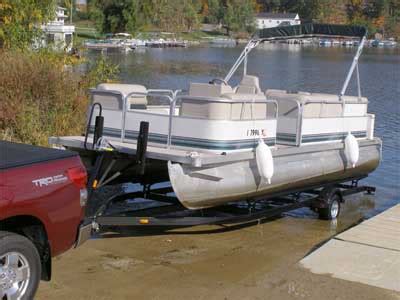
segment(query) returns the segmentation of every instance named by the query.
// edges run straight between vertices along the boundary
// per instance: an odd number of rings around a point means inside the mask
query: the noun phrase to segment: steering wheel
[[[213,84],[221,83],[225,85],[228,85],[228,83],[224,80],[220,78],[215,78],[213,79],[208,83]]]

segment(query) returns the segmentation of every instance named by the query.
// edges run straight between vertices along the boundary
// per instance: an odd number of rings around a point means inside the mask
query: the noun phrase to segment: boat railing
[[[125,134],[125,123],[128,103],[128,99],[132,97],[155,96],[169,100],[169,120],[168,125],[167,148],[169,149],[171,145],[172,135],[172,118],[174,114],[176,105],[177,97],[181,90],[157,89],[149,89],[146,93],[134,92],[125,95],[124,99],[123,114],[122,118],[121,135],[121,141],[124,142]]]
[[[323,100],[317,101],[318,100],[306,101],[302,101],[295,99],[287,98],[283,101],[293,102],[297,106],[289,111],[293,111],[297,110],[296,125],[296,147],[301,145],[302,132],[303,120],[306,119],[312,119],[317,117],[308,117],[304,115],[304,109],[307,105],[318,104],[334,104],[344,106],[342,101],[327,100]],[[321,119],[344,118],[363,118],[368,117],[368,112],[364,115],[356,116],[344,116],[342,112],[341,116],[320,116],[316,118]],[[367,105],[369,101],[362,102],[359,101],[355,102],[347,102],[348,105],[353,104],[363,104]],[[341,109],[344,111],[344,108]]]
[[[112,95],[118,98],[120,110],[122,110],[121,125],[121,137],[120,135],[121,142],[125,142],[126,122],[126,115],[128,111],[128,101],[132,98],[138,98],[150,96],[155,96],[159,98],[168,100],[169,106],[168,133],[166,146],[168,150],[171,146],[172,140],[172,134],[173,118],[175,114],[176,106],[177,102],[183,99],[195,99],[207,102],[228,103],[245,103],[249,104],[256,103],[265,103],[274,105],[274,113],[271,118],[276,120],[278,117],[278,104],[276,100],[256,99],[249,98],[237,100],[224,98],[202,97],[195,97],[184,95],[179,95],[183,90],[154,89],[150,89],[145,92],[132,92],[125,95],[119,91],[115,90],[107,90],[91,89],[90,91],[92,95]],[[117,110],[104,107],[103,107],[103,110]]]
[[[122,111],[121,124],[121,132],[120,139],[123,143],[125,139],[126,123],[126,115],[128,108],[128,100],[133,97],[134,98],[138,98],[150,96],[158,96],[156,97],[167,99],[169,103],[170,109],[170,116],[168,132],[167,146],[169,149],[171,142],[172,120],[171,116],[173,113],[175,108],[176,96],[182,90],[176,90],[176,91],[165,89],[150,89],[145,92],[132,92],[125,95],[120,91],[114,90],[89,89],[92,97],[96,95],[103,96],[109,96],[111,95],[116,97],[118,101],[118,109],[112,108],[103,107],[104,110],[115,110]]]
[[[180,95],[175,98],[174,106],[178,100],[194,100],[211,103],[219,103],[242,104],[257,104],[261,103],[272,104],[274,107],[274,112],[272,116],[268,118],[268,108],[265,118],[266,120],[270,119],[277,120],[278,116],[278,101],[271,99],[256,99],[250,97],[246,99],[233,99],[218,97],[191,96],[189,95]],[[172,126],[172,115],[170,112],[170,121]],[[254,120],[259,120],[251,118],[251,119],[245,121]],[[172,109],[173,112],[175,110],[175,106]],[[276,133],[275,135],[275,144],[276,142]],[[254,107],[251,111],[253,112]]]

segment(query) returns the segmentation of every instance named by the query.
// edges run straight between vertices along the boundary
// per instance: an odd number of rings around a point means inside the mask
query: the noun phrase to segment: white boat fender
[[[359,159],[359,145],[357,139],[349,132],[344,142],[345,144],[345,155],[347,159],[350,163],[353,168],[355,167]]]
[[[256,148],[256,159],[258,170],[259,173],[262,178],[268,182],[268,184],[271,184],[271,179],[273,175],[274,171],[273,158],[271,150],[269,146],[265,144],[263,139],[259,139],[259,142],[257,147]]]

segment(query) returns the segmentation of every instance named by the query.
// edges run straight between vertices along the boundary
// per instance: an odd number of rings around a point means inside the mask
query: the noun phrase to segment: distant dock
[[[306,257],[300,263],[302,266],[317,274],[329,274],[334,277],[400,292],[400,203],[384,212],[338,235],[328,242],[323,246]]]

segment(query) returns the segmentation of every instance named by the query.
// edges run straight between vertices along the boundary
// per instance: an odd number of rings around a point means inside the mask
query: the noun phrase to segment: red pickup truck
[[[51,258],[60,254],[75,246],[79,245],[90,237],[91,231],[91,223],[84,221],[85,209],[87,198],[86,184],[87,180],[87,173],[78,155],[73,152],[8,142],[0,141],[0,300],[21,299],[33,299],[40,280],[51,280]]]

